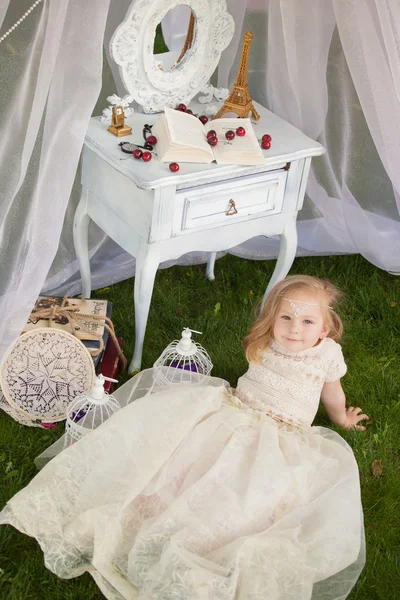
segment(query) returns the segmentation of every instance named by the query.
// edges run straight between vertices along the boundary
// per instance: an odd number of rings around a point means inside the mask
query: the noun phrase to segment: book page
[[[162,115],[155,123],[152,128],[152,133],[157,139],[157,144],[156,149],[157,155],[160,161],[164,162],[164,157],[168,151],[171,145],[166,119],[165,115]]]
[[[189,148],[199,148],[205,150],[210,151],[210,147],[207,142],[205,128],[198,118],[188,114],[166,107],[165,110],[165,116],[167,121],[171,143],[173,145],[183,146]]]
[[[211,148],[206,140],[206,133],[203,125],[196,117],[165,107],[165,114],[158,119],[152,128],[152,132],[157,138],[157,156],[161,162],[170,162],[174,161],[183,162],[208,164],[214,160],[214,155]]]
[[[207,123],[205,126],[206,131],[215,129],[219,141],[217,145],[213,147],[213,151],[215,159],[218,164],[226,164],[249,165],[265,164],[265,158],[251,123],[250,119],[226,118],[221,118]],[[225,133],[229,130],[236,131],[238,126],[243,126],[246,131],[246,135],[242,137],[236,135],[234,139],[230,141],[225,138]]]

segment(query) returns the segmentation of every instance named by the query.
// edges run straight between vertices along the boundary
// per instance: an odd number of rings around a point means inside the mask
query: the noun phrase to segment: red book
[[[99,365],[98,372],[107,377],[117,379],[118,374],[120,367],[120,358],[112,338],[111,339],[111,335],[108,339],[101,364]],[[104,384],[104,388],[107,393],[111,393],[115,385],[113,382],[105,381]],[[119,337],[117,339],[120,346],[122,349],[123,339]]]

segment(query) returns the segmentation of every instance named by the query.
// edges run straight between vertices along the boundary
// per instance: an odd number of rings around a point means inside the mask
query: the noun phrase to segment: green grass
[[[349,404],[362,406],[374,421],[366,433],[340,432],[355,450],[360,469],[368,555],[366,567],[355,589],[350,596],[351,600],[398,600],[400,596],[400,292],[400,280],[377,269],[359,256],[297,258],[290,273],[302,273],[328,277],[346,293],[339,310],[345,325],[343,347],[349,370],[343,382]],[[205,265],[169,268],[157,274],[147,329],[142,367],[150,367],[166,345],[179,335],[183,325],[202,331],[201,341],[210,353],[214,363],[213,374],[229,380],[233,385],[247,367],[240,343],[250,324],[252,315],[273,270],[276,261],[252,261],[226,256],[216,262],[216,281],[210,282],[204,278]],[[102,596],[89,576],[69,581],[60,580],[45,569],[42,554],[35,542],[9,527],[1,526],[0,531],[0,600],[100,600]],[[55,431],[31,429],[19,425],[4,414],[0,414],[0,506],[27,483],[35,474],[33,459],[64,432],[60,423]],[[133,279],[96,292],[97,297],[108,297],[114,304],[113,320],[118,334],[124,337],[124,351],[131,358],[134,344]],[[384,464],[383,476],[379,479],[372,477],[371,464],[377,458]],[[325,415],[321,410],[317,417],[317,424],[330,425]],[[121,384],[129,378],[126,373],[121,379]]]

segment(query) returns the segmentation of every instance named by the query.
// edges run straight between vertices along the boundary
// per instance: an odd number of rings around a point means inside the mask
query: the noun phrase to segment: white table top
[[[294,127],[259,104],[253,103],[260,115],[260,119],[257,123],[253,122],[254,131],[259,139],[265,134],[270,134],[272,138],[271,148],[263,151],[267,164],[260,166],[247,166],[187,163],[180,163],[180,169],[178,173],[171,173],[168,163],[162,163],[154,157],[148,164],[136,159],[122,152],[118,145],[121,141],[135,143],[142,145],[144,141],[142,131],[144,123],[153,124],[160,115],[148,115],[137,112],[125,121],[132,127],[132,135],[118,138],[107,131],[108,123],[99,121],[99,117],[91,118],[88,130],[85,139],[85,145],[99,155],[117,170],[127,176],[140,188],[147,190],[173,185],[183,188],[204,183],[214,180],[228,179],[265,171],[294,160],[323,154],[325,150],[323,146],[311,139]],[[193,101],[189,107],[197,114],[202,114],[204,106]],[[215,102],[216,112],[221,104]]]

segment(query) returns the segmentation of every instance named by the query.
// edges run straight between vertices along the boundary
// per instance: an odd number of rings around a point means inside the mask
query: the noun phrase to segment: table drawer
[[[206,229],[248,220],[262,216],[281,212],[288,172],[284,169],[253,175],[214,184],[209,184],[177,192],[174,216],[173,234],[178,235],[200,229]]]

